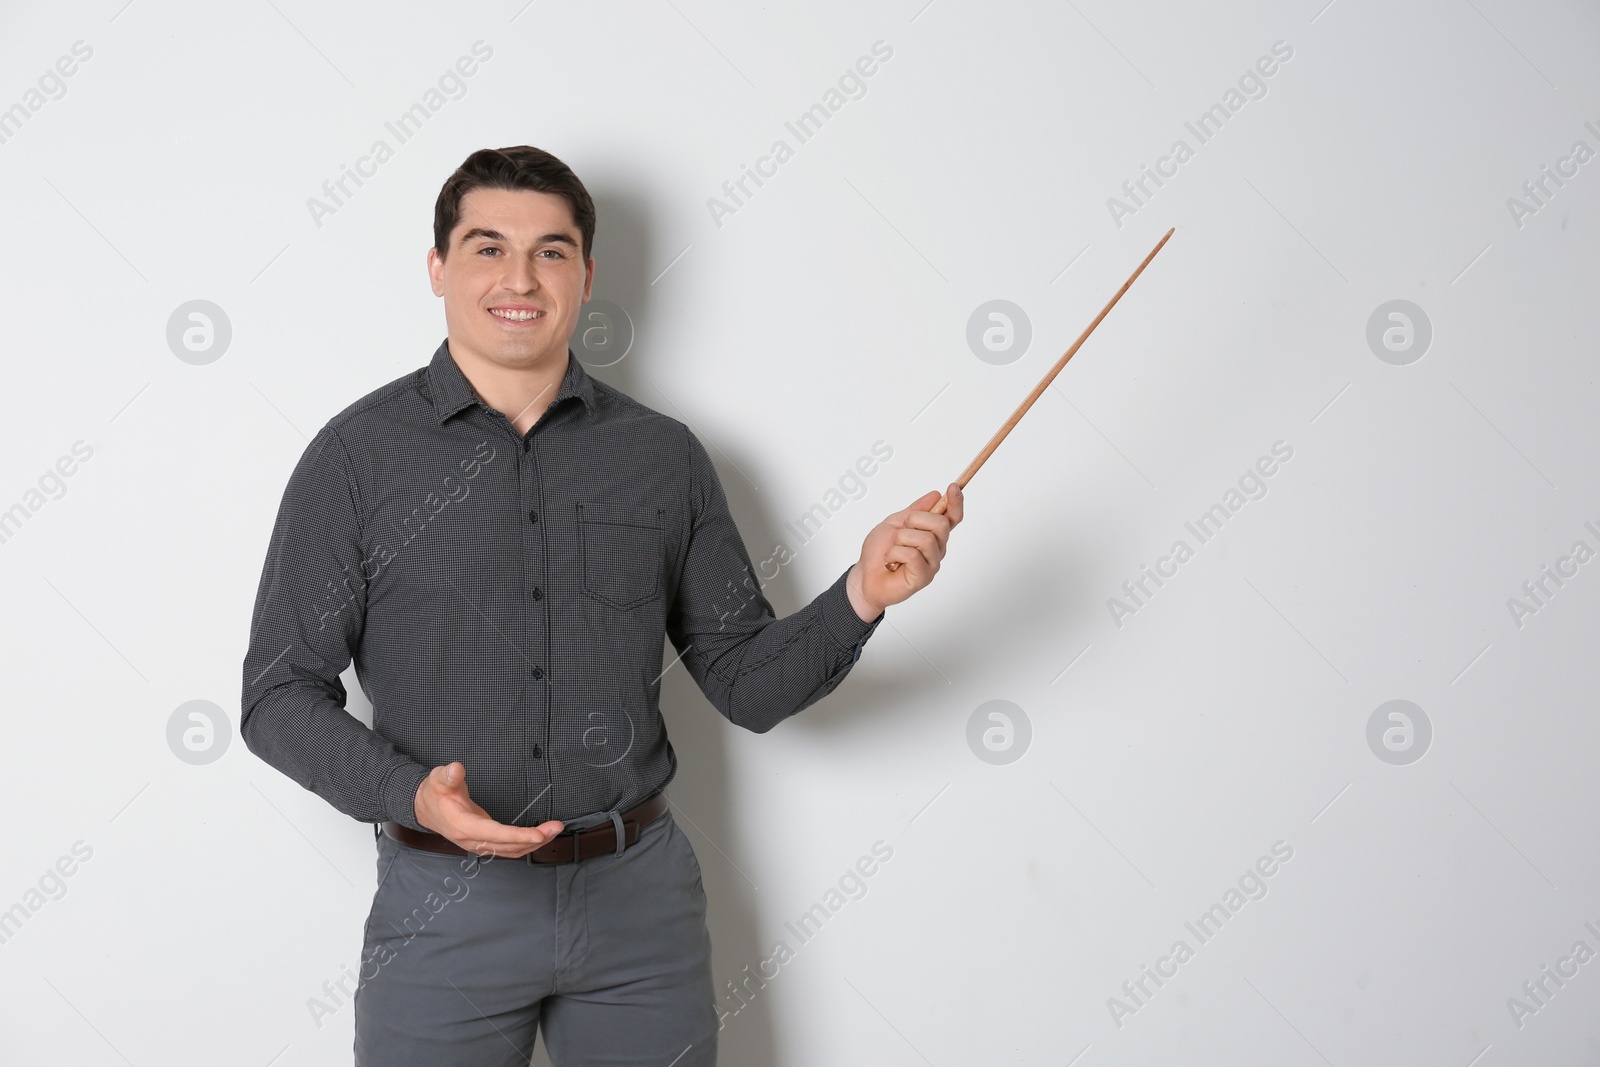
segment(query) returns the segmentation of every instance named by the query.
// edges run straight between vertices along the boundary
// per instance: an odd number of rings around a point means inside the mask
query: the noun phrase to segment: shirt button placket
[[[533,446],[531,433],[524,439],[523,459],[519,473],[519,487],[523,498],[526,523],[523,527],[526,640],[532,662],[527,670],[532,682],[526,714],[526,743],[529,756],[527,776],[529,797],[548,795],[552,774],[550,761],[545,759],[549,746],[549,725],[551,710],[551,692],[547,679],[550,642],[547,607],[541,585],[547,558],[544,524],[541,519],[542,491],[537,449]],[[532,813],[530,825],[549,818],[550,801],[546,798],[543,811]]]

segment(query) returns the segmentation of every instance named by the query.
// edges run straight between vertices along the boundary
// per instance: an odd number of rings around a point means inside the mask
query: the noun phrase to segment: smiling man
[[[721,715],[759,733],[822,699],[842,682],[885,612],[933,580],[963,509],[959,487],[950,484],[946,514],[933,513],[934,490],[871,529],[858,560],[804,608],[778,620],[759,588],[709,454],[688,427],[588,375],[568,345],[594,278],[595,205],[571,169],[543,150],[522,146],[474,152],[446,182],[436,202],[429,276],[443,302],[448,335],[427,364],[345,407],[318,432],[290,476],[266,552],[243,669],[241,733],[251,751],[344,813],[376,826],[378,887],[366,925],[355,1005],[355,1061],[361,1067],[527,1065],[540,1026],[555,1065],[713,1065],[718,1031],[700,867],[662,792],[678,767],[658,706],[660,678],[678,659]],[[341,674],[351,662],[374,710],[371,729],[347,712]]]

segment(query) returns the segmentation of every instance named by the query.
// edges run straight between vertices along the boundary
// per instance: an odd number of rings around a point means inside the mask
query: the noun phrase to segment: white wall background
[[[705,868],[719,986],[787,941],[793,957],[722,1031],[724,1064],[1591,1065],[1600,1054],[1600,904],[1595,646],[1600,624],[1600,492],[1594,351],[1600,259],[1600,13],[1592,3],[1455,0],[1184,3],[738,3],[232,4],[108,0],[0,9],[0,109],[17,105],[0,151],[8,253],[0,262],[8,329],[0,509],[17,507],[0,548],[5,664],[0,1056],[6,1063],[319,1065],[350,1062],[351,1012],[322,991],[356,962],[373,886],[372,835],[252,756],[237,737],[240,666],[262,554],[285,479],[311,434],[353,398],[426,362],[445,330],[423,270],[437,188],[472,149],[536,143],[573,165],[599,202],[596,295],[625,308],[638,334],[625,359],[592,372],[703,435],[757,561],[880,439],[894,455],[766,587],[780,615],[800,608],[852,560],[872,523],[954,478],[1170,225],[1175,237],[968,487],[966,517],[934,586],[894,609],[839,692],[765,737],[731,728],[678,670],[665,678],[662,703],[683,766],[669,791]],[[232,341],[206,364],[180,361],[166,339],[169,316],[197,298],[222,309]],[[968,319],[995,298],[1024,310],[1033,340],[990,363],[967,344]],[[881,839],[894,854],[808,943],[786,930]],[[1279,441],[1293,454],[1206,544],[1185,529]],[[405,144],[385,129],[481,40],[493,53]],[[806,144],[785,129],[880,41],[893,52]],[[1206,144],[1186,129],[1278,43],[1292,53]],[[1379,359],[1367,321],[1392,299],[1422,310],[1432,342]],[[781,138],[795,154],[719,225],[707,203]],[[315,221],[307,203],[382,138],[395,152],[338,210]],[[177,756],[168,726],[190,700],[220,708],[209,764]],[[1132,614],[1115,619],[1107,601],[1183,539],[1194,554]],[[1014,703],[1012,747],[999,765],[968,744],[970,719],[991,700]],[[1119,221],[1106,203],[1181,138],[1194,154]],[[1369,720],[1388,700],[1412,701],[1410,747],[1369,743]],[[1187,926],[1241,881],[1254,895],[1204,944]],[[1548,565],[1570,575],[1535,602],[1521,590]],[[46,74],[81,41],[93,53],[57,84]],[[1246,873],[1275,847],[1293,855],[1258,885]],[[1534,200],[1522,190],[1548,166],[1570,174]]]

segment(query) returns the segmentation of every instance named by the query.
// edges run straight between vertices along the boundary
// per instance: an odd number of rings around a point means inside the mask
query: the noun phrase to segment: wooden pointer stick
[[[964,489],[970,480],[1036,400],[1147,266],[1175,231],[1174,227],[1168,230],[1143,261],[1072,345],[1036,386],[956,481],[957,487]],[[942,494],[931,510],[934,514],[944,514],[949,503]],[[899,567],[901,561],[889,561],[886,568],[892,571]]]

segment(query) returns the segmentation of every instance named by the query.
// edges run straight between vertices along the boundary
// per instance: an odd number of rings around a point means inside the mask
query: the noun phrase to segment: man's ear
[[[438,257],[437,249],[430,245],[426,255],[426,262],[432,290],[436,296],[443,296],[443,285],[442,280],[443,260]]]
[[[595,271],[595,259],[591,256],[587,262],[585,286],[580,303],[588,303],[591,297],[592,287]]]

